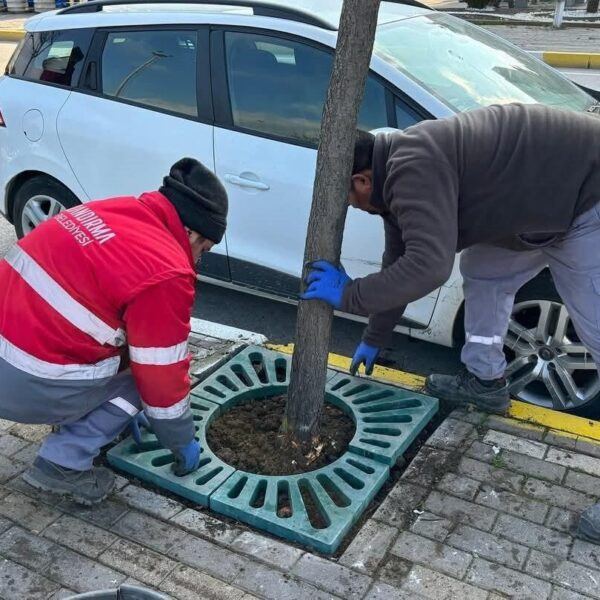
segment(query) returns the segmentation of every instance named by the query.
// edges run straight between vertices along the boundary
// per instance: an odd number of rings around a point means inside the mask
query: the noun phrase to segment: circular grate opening
[[[346,412],[326,401],[321,422],[319,443],[306,455],[302,453],[302,449],[291,444],[281,432],[286,400],[285,395],[254,399],[237,405],[227,410],[210,424],[207,433],[208,446],[222,460],[229,465],[241,470],[262,475],[288,475],[299,474],[315,470],[332,463],[346,452],[356,430],[353,420]]]

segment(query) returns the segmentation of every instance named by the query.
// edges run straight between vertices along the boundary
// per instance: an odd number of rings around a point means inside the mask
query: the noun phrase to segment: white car
[[[194,156],[213,169],[226,185],[231,205],[226,238],[203,263],[203,274],[214,282],[289,299],[297,295],[313,183],[320,121],[335,47],[342,0],[298,0],[293,3],[238,0],[184,3],[106,0],[84,3],[29,19],[25,35],[0,82],[0,210],[14,225],[20,237],[67,206],[115,195],[136,195],[159,186],[170,165],[183,156]],[[403,128],[423,119],[438,118],[492,103],[512,102],[539,103],[580,111],[594,109],[594,99],[548,66],[503,40],[464,21],[410,1],[381,3],[374,53],[359,122],[360,128]],[[520,290],[506,346],[511,358],[509,373],[521,399],[562,410],[580,408],[600,396],[600,383],[594,363],[581,346],[547,272]],[[461,342],[463,293],[458,267],[444,286],[408,307],[399,329],[409,335],[449,346]],[[379,269],[383,246],[383,230],[380,220],[356,211],[349,211],[341,260],[351,276],[360,277]],[[558,352],[549,360],[538,352],[549,343]],[[536,343],[518,340],[524,328],[533,332]]]

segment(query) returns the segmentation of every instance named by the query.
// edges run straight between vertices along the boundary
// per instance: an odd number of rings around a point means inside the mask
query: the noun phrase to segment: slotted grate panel
[[[406,450],[438,410],[438,399],[383,384],[345,375],[341,373],[327,383],[327,400],[341,408],[350,412],[356,425],[356,432],[348,448],[358,454],[373,458],[391,466]]]
[[[197,471],[184,477],[176,477],[171,470],[173,456],[171,452],[161,446],[155,435],[144,430],[142,434],[142,447],[138,448],[131,436],[109,450],[107,456],[109,463],[119,469],[147,482],[161,487],[204,506],[208,506],[210,494],[214,491],[235,472],[235,469],[222,461],[211,451],[206,442],[206,433],[209,422],[220,413],[221,406],[199,398],[192,398],[191,405],[196,427],[196,438],[202,446],[201,465]]]
[[[237,355],[192,390],[191,407],[196,422],[197,438],[203,447],[201,469],[181,479],[171,473],[172,454],[161,448],[155,436],[145,431],[141,452],[130,437],[108,451],[109,462],[120,469],[221,513],[265,530],[289,540],[304,544],[325,553],[333,552],[387,479],[390,467],[405,450],[437,411],[438,401],[434,398],[329,370],[324,399],[337,406],[353,419],[357,429],[346,454],[326,467],[299,475],[265,476],[237,470],[220,460],[207,445],[206,434],[211,422],[223,412],[239,403],[287,393],[292,356],[258,347],[249,347]]]
[[[277,476],[264,476],[238,471],[210,496],[210,509],[249,524],[291,541],[307,545],[323,553],[333,553],[389,476],[389,468],[381,463],[363,456],[346,453],[343,457],[323,468],[299,475]]]
[[[209,377],[194,388],[193,395],[221,405],[233,406],[251,398],[266,397],[285,394],[289,385],[292,357],[286,354],[269,350],[261,347],[251,346],[239,353]],[[328,381],[337,376],[337,371],[328,369],[327,374]]]

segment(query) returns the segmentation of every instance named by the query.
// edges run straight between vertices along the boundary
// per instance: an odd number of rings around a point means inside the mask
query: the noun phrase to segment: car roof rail
[[[209,5],[214,5],[234,7],[251,8],[254,15],[280,18],[312,25],[321,28],[334,31],[338,29],[336,25],[307,10],[278,3],[259,0],[91,0],[83,1],[60,10],[57,14],[71,14],[101,12],[104,6],[133,5],[155,5],[165,4],[180,5],[184,4]],[[417,0],[385,0],[394,4],[400,4],[429,9],[431,8]]]
[[[186,5],[191,4],[204,5],[215,5],[248,8],[252,9],[254,15],[281,18],[316,26],[323,29],[334,30],[338,29],[333,24],[307,11],[297,8],[256,0],[92,0],[73,5],[60,10],[59,15],[101,12],[104,7],[123,5],[159,5],[163,4]]]

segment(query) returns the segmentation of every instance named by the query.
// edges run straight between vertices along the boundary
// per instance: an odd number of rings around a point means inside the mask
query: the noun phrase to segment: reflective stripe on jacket
[[[172,204],[158,191],[136,197],[124,197],[88,203],[63,212],[41,225],[14,246],[0,263],[0,357],[19,369],[45,379],[101,380],[117,373],[122,357],[129,355],[133,374],[149,416],[158,419],[175,419],[187,411],[189,388],[187,338],[195,288],[195,270],[187,234]]]

